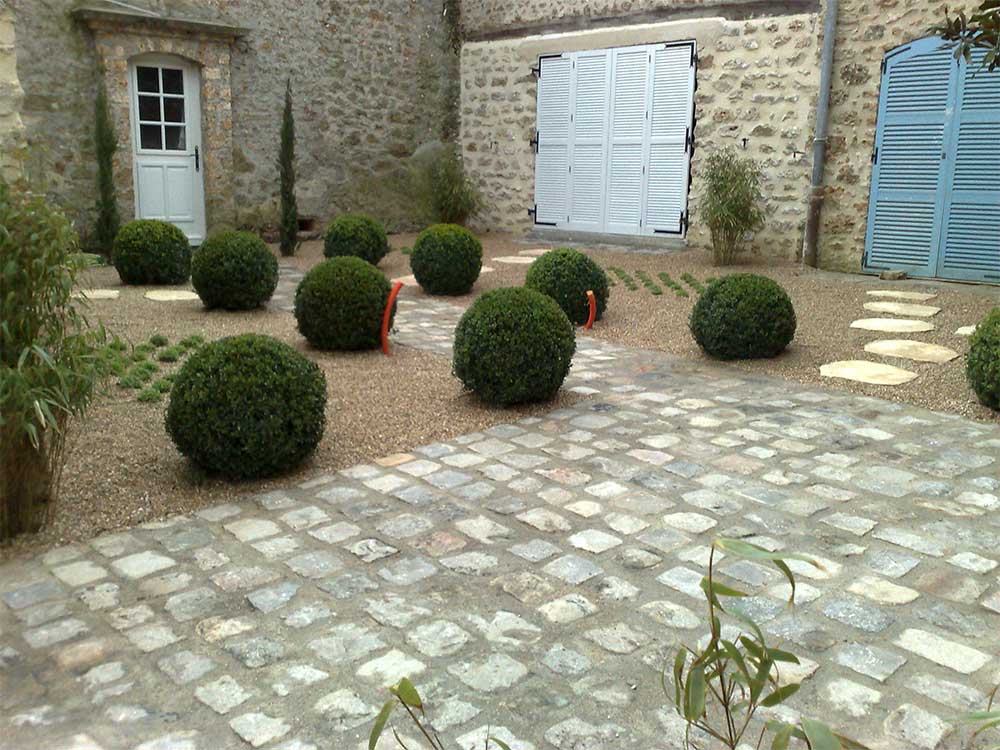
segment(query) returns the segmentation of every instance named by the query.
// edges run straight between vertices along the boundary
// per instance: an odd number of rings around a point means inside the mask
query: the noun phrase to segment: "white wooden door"
[[[649,50],[644,46],[612,50],[612,89],[610,105],[609,162],[608,168],[606,232],[622,234],[638,234],[641,228],[643,187],[646,156],[646,123],[649,95]]]
[[[607,107],[611,81],[611,55],[608,49],[576,54],[574,58],[574,81],[571,114],[572,125],[570,175],[570,201],[567,229],[599,232],[604,230],[606,209],[606,164],[608,116]]]
[[[144,57],[134,62],[130,67],[132,121],[133,125],[135,206],[137,218],[157,219],[169,222],[181,228],[194,246],[200,244],[205,238],[205,223],[203,161],[201,145],[200,77],[197,67],[172,58]]]
[[[536,128],[538,138],[535,162],[535,220],[537,224],[556,225],[564,224],[568,217],[568,192],[572,58],[561,55],[541,58]]]

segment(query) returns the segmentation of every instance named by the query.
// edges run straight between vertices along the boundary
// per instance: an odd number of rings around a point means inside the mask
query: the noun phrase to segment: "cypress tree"
[[[97,182],[96,219],[93,235],[95,249],[103,255],[110,258],[113,243],[120,226],[120,217],[117,204],[113,170],[113,159],[117,146],[117,136],[111,119],[106,90],[102,85],[98,92],[95,108],[95,140],[97,163]]]
[[[280,251],[283,256],[293,256],[297,247],[298,216],[295,194],[294,150],[295,139],[290,78],[286,86],[285,102],[281,132],[279,162],[280,184]]]

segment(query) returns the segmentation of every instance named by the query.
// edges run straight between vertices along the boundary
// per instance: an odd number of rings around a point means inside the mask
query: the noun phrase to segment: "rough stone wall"
[[[928,35],[928,30],[943,19],[946,3],[935,0],[840,0],[831,101],[829,150],[825,182],[826,197],[823,210],[819,246],[819,264],[825,268],[847,271],[860,271],[864,245],[872,169],[870,160],[874,143],[880,87],[880,67],[883,54],[893,48]]]
[[[529,142],[535,127],[537,83],[529,72],[540,54],[696,38],[700,56],[696,97],[696,148],[692,163],[690,244],[707,248],[711,240],[698,214],[699,171],[707,153],[730,144],[762,164],[769,216],[767,226],[755,237],[754,248],[772,255],[795,257],[800,249],[811,166],[808,154],[818,78],[817,17],[814,13],[736,22],[714,19],[676,22],[561,35],[465,44],[462,56],[462,139],[467,169],[485,194],[487,208],[479,220],[484,228],[523,232],[532,226],[527,210],[533,204],[534,156]]]
[[[299,0],[133,0],[130,4],[223,21],[251,29],[233,47],[229,74],[232,93],[231,149],[204,158],[215,158],[232,176],[232,197],[212,195],[206,185],[206,201],[233,201],[228,223],[253,226],[271,225],[277,218],[277,155],[285,82],[291,76],[295,97],[299,215],[325,221],[341,210],[363,208],[397,225],[412,213],[406,193],[394,189],[407,159],[421,144],[438,138],[447,110],[447,83],[458,61],[445,42],[440,0],[329,0],[304,3]],[[35,172],[44,177],[51,195],[86,227],[92,217],[95,162],[92,132],[100,53],[89,30],[68,15],[76,0],[12,0],[18,33],[17,59],[25,94],[23,116]],[[117,123],[122,164],[131,159],[122,123]],[[160,37],[150,36],[140,45],[150,51],[167,51],[148,47]],[[227,220],[216,210],[216,220]]]
[[[19,172],[23,142],[23,127],[20,115],[23,92],[19,82],[16,63],[14,18],[12,9],[4,2],[0,0],[0,176],[7,180],[14,179]]]

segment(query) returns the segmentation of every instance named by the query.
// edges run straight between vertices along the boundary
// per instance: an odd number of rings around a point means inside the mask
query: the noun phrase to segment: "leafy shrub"
[[[102,327],[90,328],[74,303],[71,295],[78,268],[72,259],[77,241],[69,221],[40,195],[20,184],[13,190],[0,179],[0,322],[0,526],[0,541],[41,529],[50,519],[56,504],[64,454],[66,430],[72,418],[83,416],[107,370],[106,337]]]
[[[968,381],[981,403],[995,410],[1000,410],[1000,308],[995,308],[978,325],[970,340],[970,348],[966,364],[966,373]]]
[[[194,251],[192,261],[192,284],[206,307],[233,310],[245,310],[254,309],[269,300],[278,283],[278,262],[262,239],[253,233],[242,231],[224,231],[208,237],[202,245]]]
[[[174,382],[166,415],[166,428],[178,450],[205,470],[234,479],[267,477],[292,468],[313,451],[321,438],[325,427],[326,384],[324,375],[317,365],[289,346],[270,337],[254,334],[245,334],[222,339],[202,347],[185,362]]]
[[[308,272],[298,286],[295,297],[295,315],[300,333],[316,348],[330,350],[354,350],[375,348],[380,345],[382,319],[391,289],[388,281],[382,272],[362,259],[353,257],[340,257],[321,262]]]
[[[115,239],[113,249],[113,263],[123,283],[128,284],[180,284],[186,282],[190,276],[191,258],[191,248],[186,236],[178,227],[164,221],[141,219],[129,222],[120,229]]]
[[[375,266],[387,254],[389,247],[385,230],[379,222],[371,217],[363,214],[344,214],[335,219],[329,226],[325,235],[324,254],[329,258],[345,256],[356,256]]]
[[[460,295],[469,292],[479,275],[482,265],[482,247],[475,235],[463,227],[453,224],[438,224],[425,229],[417,238],[410,256],[410,267],[417,281],[426,292],[433,295]]]
[[[763,227],[765,215],[762,205],[764,199],[760,189],[760,168],[753,160],[739,157],[735,149],[731,147],[712,153],[706,161],[702,178],[704,187],[701,199],[700,212],[711,232],[714,261],[716,265],[728,265],[733,263],[742,248],[745,236],[749,232],[756,231]]]
[[[695,305],[690,318],[690,327],[695,340],[708,355],[721,359],[748,359],[773,357],[782,352],[793,338],[796,328],[796,316],[790,299],[782,287],[769,278],[752,274],[736,274],[724,277],[708,286]]]
[[[574,324],[582,325],[589,319],[588,289],[594,292],[596,303],[596,320],[600,320],[606,308],[609,294],[608,276],[592,259],[572,248],[565,247],[552,250],[539,257],[529,268],[526,277],[525,286],[545,294],[554,299]]]
[[[453,371],[466,388],[475,392],[488,404],[503,406],[550,399],[556,394],[569,370],[575,347],[574,328],[568,317],[552,298],[528,288],[506,288],[486,292],[478,298],[463,315],[456,329],[454,345]]]
[[[459,149],[451,143],[434,142],[422,146],[411,158],[408,170],[407,185],[407,194],[415,199],[418,218],[424,219],[429,223],[451,223],[464,225],[482,209],[483,201],[480,192],[467,176]]]

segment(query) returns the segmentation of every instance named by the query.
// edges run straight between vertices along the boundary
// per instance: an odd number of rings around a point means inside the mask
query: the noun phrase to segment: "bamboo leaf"
[[[690,721],[695,721],[704,713],[705,705],[705,692],[706,686],[704,672],[700,667],[694,667],[689,671],[687,683],[685,687],[685,718]]]
[[[369,736],[368,749],[374,750],[377,745],[385,726],[393,711],[396,704],[395,700],[389,699],[383,706],[376,718]]]
[[[842,750],[842,747],[836,735],[824,724],[813,719],[803,718],[801,721],[803,731],[807,738],[811,750]]]
[[[407,678],[402,678],[398,684],[394,687],[390,688],[390,692],[398,698],[402,703],[413,708],[423,710],[422,701],[416,689]]]
[[[760,702],[760,706],[765,707],[772,707],[781,704],[789,697],[797,692],[801,686],[797,683],[793,683],[779,688],[773,691]]]

